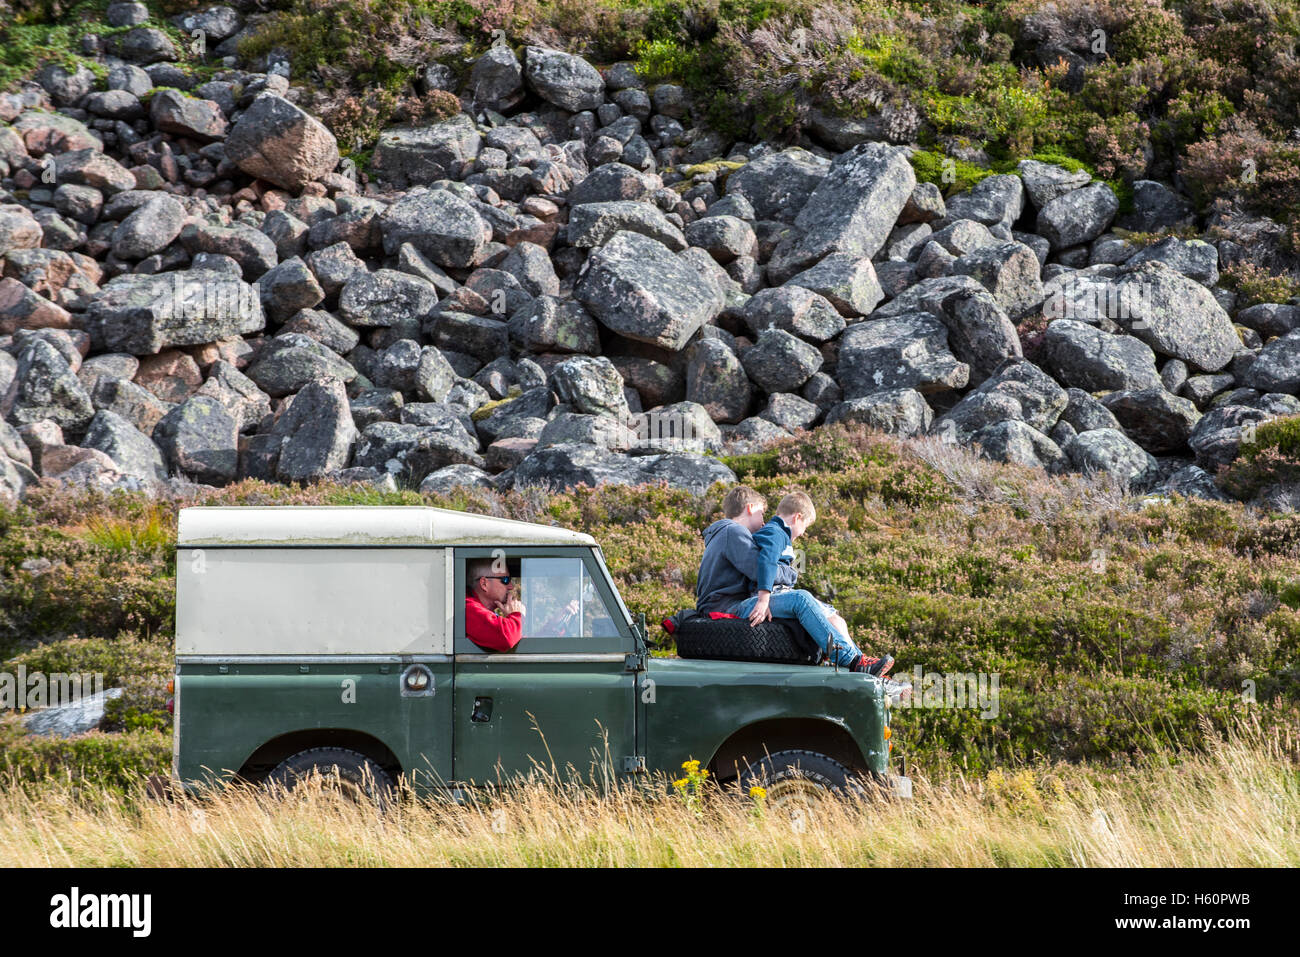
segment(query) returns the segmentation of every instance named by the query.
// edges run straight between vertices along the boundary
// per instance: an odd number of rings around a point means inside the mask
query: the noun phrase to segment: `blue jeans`
[[[836,611],[803,589],[787,589],[779,591],[773,591],[769,600],[769,611],[774,618],[796,618],[830,659],[841,667],[848,667],[861,657],[862,653],[846,633],[836,631],[828,619]],[[747,618],[757,602],[756,595],[735,604],[727,611],[731,614]]]

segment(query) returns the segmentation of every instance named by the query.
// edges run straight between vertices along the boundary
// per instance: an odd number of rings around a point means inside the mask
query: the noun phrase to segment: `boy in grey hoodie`
[[[715,612],[730,613],[731,606],[755,594],[758,571],[758,550],[753,540],[752,533],[763,527],[765,501],[757,492],[744,486],[735,486],[725,496],[722,503],[724,518],[715,522],[704,531],[705,549],[696,585],[697,610],[704,613]],[[776,585],[793,586],[798,578],[792,566],[787,565],[777,569]]]

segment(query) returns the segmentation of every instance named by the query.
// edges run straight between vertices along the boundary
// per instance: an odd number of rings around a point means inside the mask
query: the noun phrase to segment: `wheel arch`
[[[861,750],[849,731],[840,724],[829,719],[788,717],[764,719],[738,729],[720,745],[707,766],[716,779],[724,781],[735,779],[748,764],[760,760],[767,755],[787,750],[808,750],[820,752],[855,772],[864,773],[870,770]]]
[[[351,729],[327,729],[313,728],[284,733],[266,742],[247,758],[237,773],[241,779],[256,782],[262,780],[279,763],[292,755],[312,748],[327,747],[343,748],[355,751],[374,761],[396,780],[403,772],[400,760],[382,740],[368,733]]]

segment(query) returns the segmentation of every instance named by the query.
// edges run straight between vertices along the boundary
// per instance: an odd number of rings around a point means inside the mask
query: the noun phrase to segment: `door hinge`
[[[646,655],[639,653],[630,653],[625,656],[625,672],[638,672],[647,670]]]
[[[623,773],[642,773],[646,771],[646,756],[638,755],[632,756],[625,756],[620,759],[620,771]]]

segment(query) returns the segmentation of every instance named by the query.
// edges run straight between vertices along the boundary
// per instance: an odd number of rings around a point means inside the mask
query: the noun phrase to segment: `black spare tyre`
[[[712,619],[706,614],[682,615],[675,633],[678,657],[690,659],[731,660],[786,664],[817,665],[823,657],[820,648],[798,621],[793,619],[773,619],[754,627],[744,618],[728,618]]]

